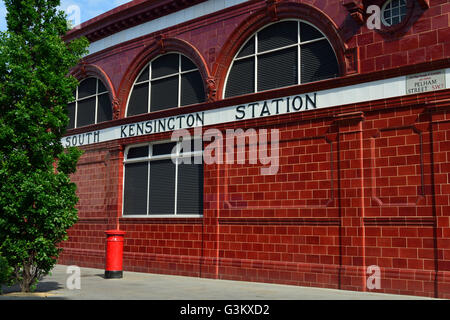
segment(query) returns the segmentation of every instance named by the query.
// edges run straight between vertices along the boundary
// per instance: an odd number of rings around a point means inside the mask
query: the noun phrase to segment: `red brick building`
[[[81,82],[73,102],[68,107],[71,123],[62,144],[80,146],[85,152],[72,179],[78,185],[79,221],[69,232],[59,263],[105,268],[105,230],[118,229],[125,231],[123,270],[357,290],[450,298],[450,3],[444,0],[226,0],[135,0],[91,20],[67,33],[67,40],[85,35],[91,42],[90,51],[73,73]],[[192,133],[195,127],[224,134],[231,129],[243,129],[246,133],[279,130],[279,148],[277,174],[261,174],[263,162],[183,164],[170,160],[170,150],[179,143],[171,141],[172,131],[186,128]],[[176,155],[199,158],[204,151]],[[243,140],[246,154],[250,153],[251,141]],[[374,281],[374,270],[379,270],[380,282]]]

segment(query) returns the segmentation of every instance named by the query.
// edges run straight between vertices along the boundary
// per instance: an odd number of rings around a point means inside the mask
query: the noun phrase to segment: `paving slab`
[[[68,266],[56,265],[51,275],[44,277],[38,285],[36,291],[32,294],[22,294],[17,286],[9,288],[3,287],[3,293],[0,300],[57,300],[61,299],[68,300],[422,300],[431,299],[424,297],[363,292],[284,285],[239,281],[208,279],[202,278],[131,272],[124,271],[122,279],[104,279],[104,270],[89,268],[80,268],[80,289],[76,289],[76,282],[69,280],[73,273],[68,271]]]

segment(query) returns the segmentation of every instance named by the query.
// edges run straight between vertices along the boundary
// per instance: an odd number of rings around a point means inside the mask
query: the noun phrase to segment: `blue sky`
[[[86,21],[94,17],[112,9],[120,5],[131,1],[129,0],[61,0],[61,4],[60,8],[65,11],[69,6],[73,5],[77,5],[80,9],[80,17],[81,23]],[[6,31],[6,23],[5,19],[6,13],[6,9],[3,0],[0,0],[0,31]]]

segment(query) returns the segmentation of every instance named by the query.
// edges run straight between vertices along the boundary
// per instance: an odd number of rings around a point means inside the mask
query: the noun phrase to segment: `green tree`
[[[7,261],[2,255],[0,251],[0,296],[2,293],[2,285],[10,285],[12,269],[7,263]]]
[[[63,37],[68,30],[65,13],[58,10],[60,0],[4,0],[7,11],[7,31],[0,33],[0,250],[13,270],[13,278],[19,283],[23,292],[30,292],[42,276],[48,274],[55,264],[60,251],[58,244],[67,239],[67,231],[77,220],[77,212],[75,206],[77,202],[76,187],[70,180],[70,174],[74,173],[81,152],[74,148],[64,150],[61,141],[69,121],[66,108],[68,102],[73,99],[73,92],[78,83],[74,77],[68,75],[71,68],[75,66],[86,52],[88,41],[82,38],[69,42],[64,42]]]

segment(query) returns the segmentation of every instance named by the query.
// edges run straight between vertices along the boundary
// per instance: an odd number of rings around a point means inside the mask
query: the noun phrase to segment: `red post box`
[[[105,278],[108,279],[115,278],[115,279],[124,277],[123,276],[122,264],[123,260],[123,246],[124,236],[126,232],[118,230],[109,230],[105,231],[107,238],[106,257]]]

